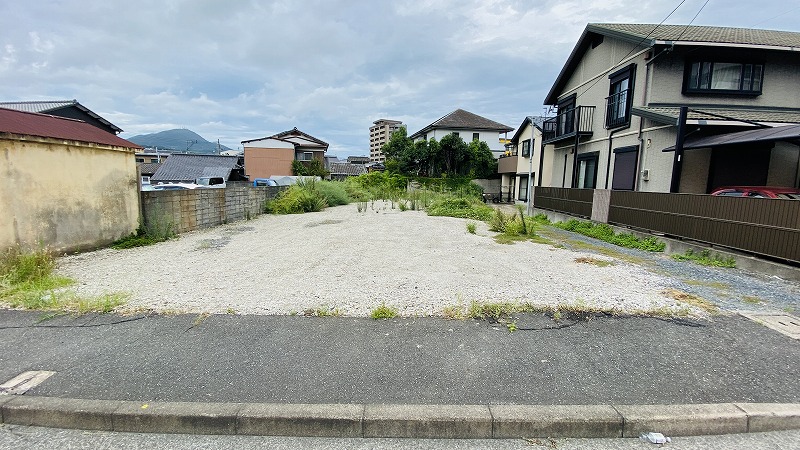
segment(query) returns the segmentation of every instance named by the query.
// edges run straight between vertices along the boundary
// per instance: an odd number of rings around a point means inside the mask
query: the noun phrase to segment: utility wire
[[[800,6],[796,7],[795,7],[783,12],[783,13],[777,15],[761,21],[754,24],[747,28],[753,28],[756,26],[774,19],[782,16],[786,14],[800,9]]]
[[[615,67],[619,64],[634,52],[639,45],[643,43],[667,20],[686,2],[686,0],[682,0],[669,14],[634,46],[631,49],[631,50],[616,63],[611,67]],[[603,77],[599,77],[581,94],[576,96],[576,106],[577,104],[577,99],[587,92],[599,82]]]
[[[709,2],[711,0],[706,0],[692,19],[686,26],[683,30],[675,40],[675,41],[679,41],[680,39],[683,35],[685,33],[702,11]]]

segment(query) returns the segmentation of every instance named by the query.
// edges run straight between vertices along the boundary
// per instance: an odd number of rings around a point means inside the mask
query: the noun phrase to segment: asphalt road
[[[485,321],[458,321],[430,318],[382,320],[324,317],[218,315],[214,316],[125,316],[109,315],[63,316],[42,321],[42,313],[0,310],[0,383],[28,370],[49,370],[57,373],[30,391],[29,395],[118,400],[310,403],[526,404],[664,404],[742,402],[800,402],[800,342],[739,316],[716,316],[711,322],[669,321],[650,318],[594,317],[590,320],[556,322],[542,315],[519,316],[517,320],[518,331],[511,333],[504,326]]]
[[[174,450],[185,449],[199,450],[204,449],[234,448],[243,450],[268,448],[276,450],[289,449],[305,450],[384,449],[455,450],[469,449],[498,450],[566,450],[590,449],[595,450],[656,449],[662,446],[643,442],[638,439],[499,439],[495,440],[429,439],[370,439],[366,438],[346,439],[294,437],[175,435],[131,433],[120,433],[57,429],[8,425],[0,425],[0,449],[37,450],[42,448],[75,450],[90,449],[137,450],[143,448],[157,449],[166,448]],[[717,436],[677,437],[666,447],[672,450],[709,450],[754,449],[795,450],[800,439],[800,431],[790,431]]]

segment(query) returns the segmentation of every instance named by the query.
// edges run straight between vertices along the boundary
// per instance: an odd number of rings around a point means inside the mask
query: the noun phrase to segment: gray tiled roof
[[[153,181],[192,181],[199,177],[223,177],[226,181],[229,177],[231,172],[238,162],[238,157],[234,156],[200,155],[188,154],[173,154],[163,162],[160,168],[156,171],[151,179]]]
[[[457,109],[410,136],[413,139],[433,129],[475,130],[487,130],[503,132],[513,131],[513,128],[478,115],[461,109]]]
[[[45,113],[54,109],[71,106],[78,102],[75,100],[65,100],[61,101],[34,101],[12,102],[0,102],[0,107],[22,111],[38,113]]]
[[[73,99],[74,100],[40,101],[4,102],[0,102],[0,107],[20,111],[46,114],[53,113],[56,115],[63,116],[63,114],[58,113],[57,110],[73,107],[84,113],[105,125],[116,133],[124,131],[118,127],[99,115]],[[71,118],[77,118],[73,116],[68,116]]]
[[[660,41],[668,41],[740,44],[762,46],[800,47],[800,32],[794,32],[744,28],[701,26],[638,24],[604,23],[592,23],[587,26],[587,30],[601,33],[608,32],[627,35],[637,39],[646,39],[645,42]]]
[[[800,109],[796,110],[743,109],[731,109],[700,106],[695,107],[691,107],[687,114],[687,120],[724,120],[728,119],[761,122],[788,123],[800,123]],[[632,108],[632,114],[647,118],[664,123],[676,124],[679,116],[679,107],[670,107],[666,106],[650,107],[637,106]]]
[[[329,171],[330,171],[331,175],[338,175],[357,176],[366,173],[366,169],[365,165],[361,164],[355,164],[344,162],[335,162],[331,163]]]
[[[139,165],[140,173],[143,174],[154,174],[163,163],[140,163]]]

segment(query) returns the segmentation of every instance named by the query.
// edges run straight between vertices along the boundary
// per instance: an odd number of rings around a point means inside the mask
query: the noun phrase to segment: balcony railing
[[[627,124],[630,119],[630,109],[629,100],[630,90],[628,89],[607,97],[606,120],[606,128],[609,129],[616,128]]]
[[[575,137],[576,133],[582,136],[588,136],[592,135],[592,124],[595,106],[578,106],[559,113],[556,117],[545,120],[543,124],[543,139],[544,143],[548,143],[560,141],[571,137]]]

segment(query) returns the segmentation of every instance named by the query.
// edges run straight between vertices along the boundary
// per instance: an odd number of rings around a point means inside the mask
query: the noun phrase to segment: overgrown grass
[[[397,316],[398,312],[397,308],[392,307],[388,306],[383,302],[381,305],[372,310],[371,314],[371,318],[376,320],[381,319],[389,319],[393,318]]]
[[[477,224],[473,222],[469,222],[466,226],[467,230],[470,234],[476,234]]]
[[[500,233],[494,238],[497,243],[504,244],[512,244],[519,241],[529,241],[546,244],[553,244],[550,240],[536,233],[542,224],[524,214],[524,207],[518,204],[516,213],[508,214],[504,213],[501,209],[495,209],[489,222],[489,230]]]
[[[672,258],[679,261],[691,261],[701,265],[725,268],[736,268],[736,260],[732,257],[725,257],[717,253],[716,252],[713,256],[707,248],[699,253],[696,253],[690,249],[683,254],[673,254]]]
[[[610,225],[604,224],[595,224],[590,222],[571,219],[566,222],[558,222],[553,225],[559,228],[569,231],[581,234],[619,246],[653,252],[662,252],[667,245],[653,237],[642,239],[636,237],[631,234],[623,233],[615,233]]]
[[[493,211],[493,209],[482,202],[478,200],[464,197],[454,197],[447,195],[443,195],[435,199],[427,209],[428,216],[445,216],[475,220],[486,221],[490,219]]]
[[[107,313],[126,302],[130,294],[118,293],[108,294],[92,297],[82,297],[73,292],[60,289],[74,284],[73,280],[52,274],[55,267],[55,259],[45,250],[24,253],[17,246],[5,251],[0,256],[0,303],[4,303],[13,308],[22,308],[36,310],[62,310],[81,314],[89,312]]]
[[[327,201],[322,191],[317,188],[318,181],[312,178],[310,179],[299,179],[297,183],[282,191],[275,198],[265,202],[265,212],[276,214],[296,214],[310,212],[318,212],[328,206]]]

